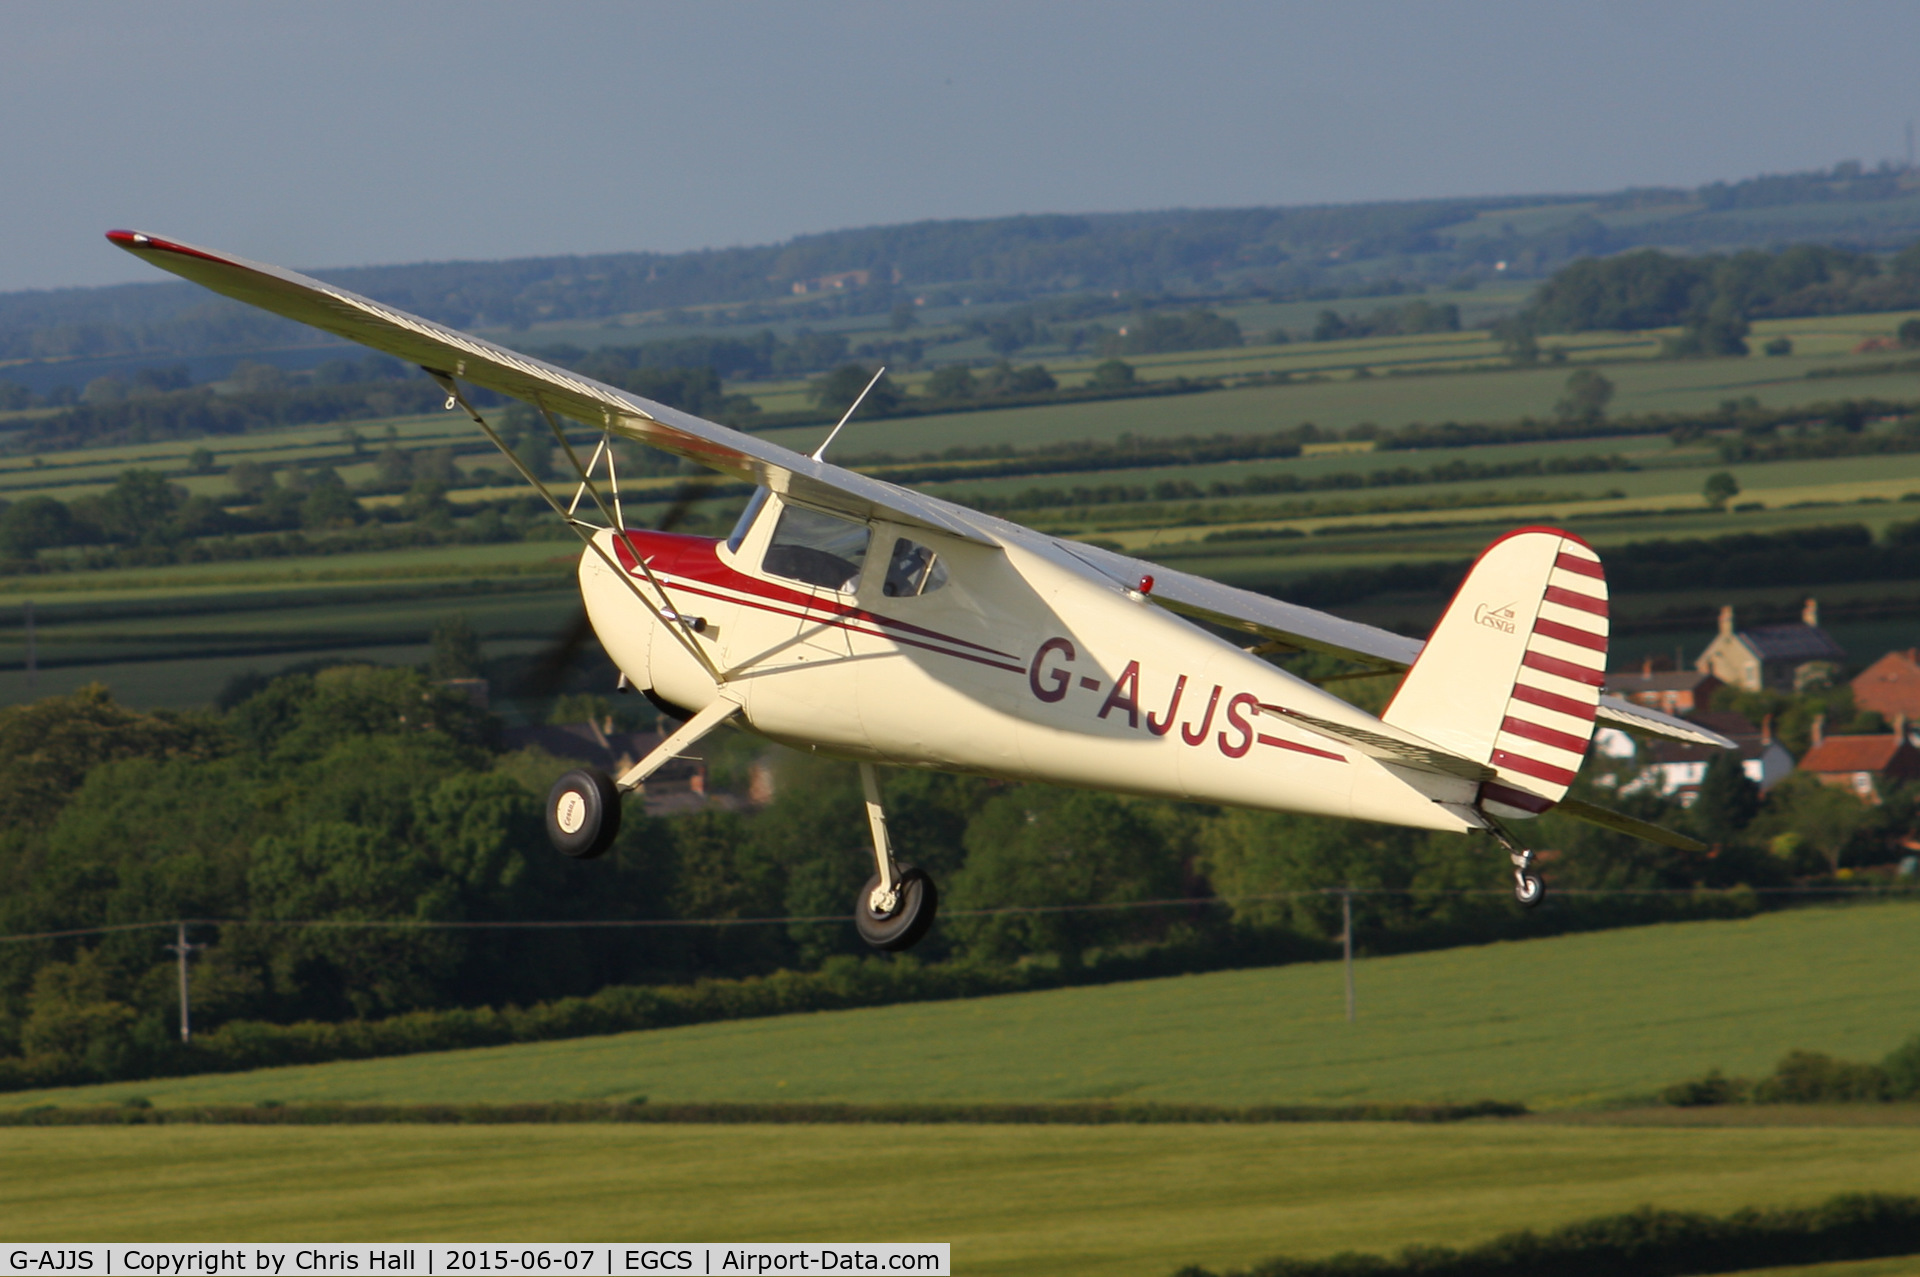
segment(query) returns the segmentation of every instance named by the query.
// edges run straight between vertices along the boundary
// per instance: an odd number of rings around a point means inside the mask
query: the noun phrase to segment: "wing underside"
[[[810,505],[864,519],[878,515],[985,545],[998,545],[956,507],[754,438],[296,273],[137,232],[114,231],[108,237],[122,249],[211,290],[480,387],[542,406],[555,413],[647,444]]]

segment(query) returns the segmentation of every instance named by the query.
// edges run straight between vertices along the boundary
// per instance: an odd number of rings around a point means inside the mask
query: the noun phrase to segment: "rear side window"
[[[783,510],[762,562],[762,569],[770,574],[846,593],[856,591],[871,534],[868,525],[789,505]]]
[[[947,581],[946,568],[933,551],[906,538],[897,538],[890,556],[882,594],[888,597],[910,597],[939,590]]]

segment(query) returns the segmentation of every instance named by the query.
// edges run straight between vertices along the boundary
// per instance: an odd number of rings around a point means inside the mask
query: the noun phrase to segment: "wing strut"
[[[539,480],[468,400],[450,374],[428,368],[422,368],[449,394],[449,404],[461,407],[523,477],[608,568],[697,661],[719,686],[727,680],[692,636],[666,592],[642,556],[634,556],[653,588],[659,592],[664,608],[655,604],[605,551],[583,525]],[[555,432],[586,489],[604,513],[606,508],[571,446],[542,404],[540,408]]]

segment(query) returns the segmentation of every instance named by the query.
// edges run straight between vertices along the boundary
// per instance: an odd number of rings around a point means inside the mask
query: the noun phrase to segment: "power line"
[[[839,924],[852,921],[846,914],[723,919],[436,920],[424,919],[299,919],[181,918],[0,935],[0,943],[16,943],[126,932],[187,927],[247,927],[277,929],[488,930],[653,929]],[[941,910],[944,918],[1111,912],[1204,906],[1217,907],[1319,898],[1384,897],[1497,897],[1511,895],[1510,889],[1330,888],[1236,896],[1183,897],[1067,905],[1011,906],[966,910]],[[1835,897],[1891,894],[1883,887],[1694,888],[1564,888],[1553,893],[1560,898],[1652,897],[1731,898],[1754,895],[1782,895]]]

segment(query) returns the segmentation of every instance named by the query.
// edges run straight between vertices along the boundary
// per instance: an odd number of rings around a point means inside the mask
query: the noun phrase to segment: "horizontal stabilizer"
[[[1493,767],[1448,753],[1412,734],[1383,723],[1366,728],[1335,722],[1263,702],[1259,707],[1262,713],[1272,713],[1315,733],[1346,744],[1377,760],[1428,772],[1476,782],[1494,779],[1497,774]]]
[[[1735,742],[1702,726],[1614,696],[1602,696],[1598,702],[1597,717],[1611,725],[1636,734],[1658,736],[1694,744],[1710,745],[1725,749],[1737,748]]]
[[[1705,851],[1706,845],[1696,840],[1654,824],[1621,813],[1569,798],[1563,798],[1554,810],[1595,825],[1684,851]]]

